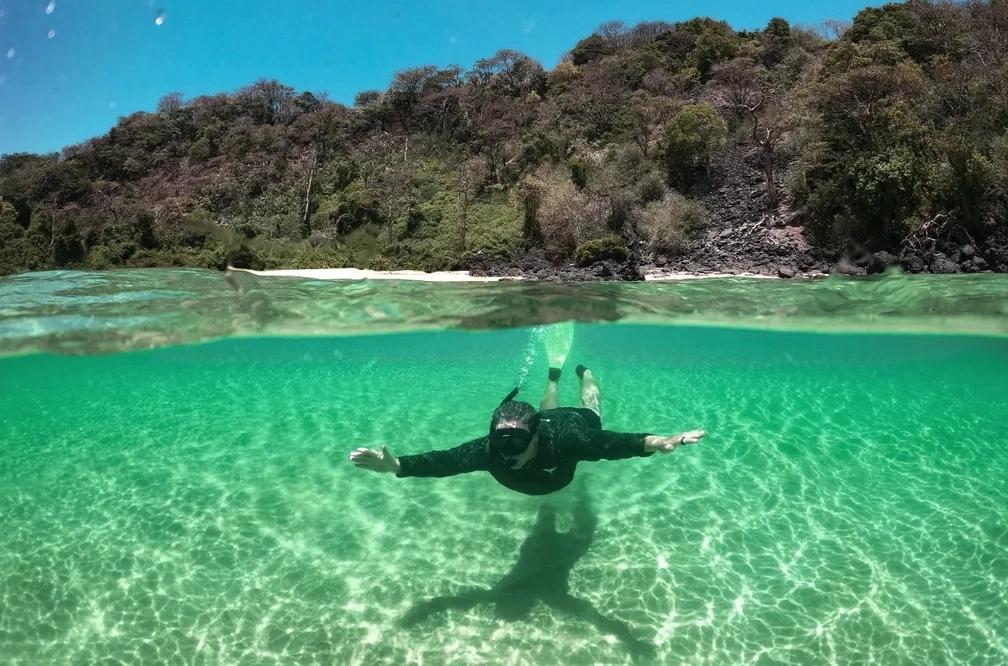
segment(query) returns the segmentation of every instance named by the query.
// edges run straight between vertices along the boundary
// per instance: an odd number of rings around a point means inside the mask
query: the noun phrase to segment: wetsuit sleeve
[[[575,437],[565,438],[560,447],[561,453],[565,458],[583,461],[616,460],[625,458],[650,456],[654,452],[645,452],[644,443],[647,433],[624,433],[593,429],[586,429],[578,432]]]
[[[444,477],[476,471],[486,471],[488,466],[488,438],[484,436],[470,441],[451,449],[431,451],[414,455],[399,456],[400,470],[397,476],[402,477]]]

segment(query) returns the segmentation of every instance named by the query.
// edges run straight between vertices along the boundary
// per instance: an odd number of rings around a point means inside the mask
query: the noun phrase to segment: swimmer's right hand
[[[377,472],[398,474],[400,467],[398,459],[389,452],[387,445],[384,445],[381,451],[363,447],[357,449],[351,452],[349,456],[350,460],[356,467],[366,469]]]

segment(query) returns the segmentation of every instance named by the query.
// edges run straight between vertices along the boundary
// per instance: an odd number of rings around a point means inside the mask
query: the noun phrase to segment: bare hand
[[[648,436],[645,440],[645,451],[657,451],[663,453],[668,453],[674,450],[677,446],[696,443],[706,435],[705,430],[692,430],[668,437],[654,436]]]
[[[381,452],[374,449],[362,447],[355,450],[350,453],[349,457],[351,461],[356,467],[382,473],[398,473],[399,469],[398,461],[389,451],[387,445],[383,445]]]

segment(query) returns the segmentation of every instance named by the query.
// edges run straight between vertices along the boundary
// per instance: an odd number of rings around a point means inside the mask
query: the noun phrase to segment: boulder
[[[911,273],[923,273],[926,269],[926,265],[922,258],[912,251],[904,251],[901,255],[899,261],[905,270]]]
[[[960,261],[961,249],[959,245],[950,241],[946,241],[939,244],[939,251],[934,254],[937,259],[938,255],[943,255],[953,263],[957,263]]]
[[[861,275],[866,275],[867,271],[864,267],[856,265],[848,256],[843,256],[834,266],[832,272],[841,274],[854,276]]]
[[[940,252],[936,252],[929,268],[932,273],[939,274],[951,274],[959,272],[959,268],[956,262]]]
[[[884,267],[895,265],[899,263],[899,258],[884,250],[874,253],[874,257],[877,263],[881,263]]]
[[[968,260],[973,258],[976,252],[976,250],[974,246],[968,244],[964,245],[960,248],[960,260]]]
[[[796,275],[796,271],[793,267],[789,266],[782,266],[778,268],[778,277],[786,279],[793,279]]]

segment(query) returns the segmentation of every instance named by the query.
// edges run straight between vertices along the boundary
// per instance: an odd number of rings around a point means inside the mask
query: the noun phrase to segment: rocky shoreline
[[[853,245],[844,254],[828,253],[811,245],[805,237],[805,212],[794,208],[784,183],[777,179],[777,191],[783,195],[776,210],[768,210],[765,179],[755,156],[740,146],[722,156],[714,168],[718,186],[699,197],[710,217],[709,225],[691,239],[680,256],[647,256],[640,243],[630,242],[627,261],[604,260],[584,267],[571,263],[555,265],[538,248],[512,260],[476,255],[464,268],[474,275],[564,281],[640,280],[661,275],[741,275],[785,278],[813,278],[835,273],[851,276],[878,274],[894,265],[909,273],[951,274],[955,273],[1008,272],[1008,238],[988,241],[980,247],[961,230],[935,224],[893,251],[872,251]],[[786,173],[791,165],[784,163],[777,173]]]
[[[551,262],[539,251],[531,251],[513,261],[476,256],[465,269],[473,276],[558,281],[635,281],[687,274],[700,276],[709,275],[772,277],[787,279],[816,278],[835,273],[850,276],[862,276],[882,273],[889,267],[896,266],[909,273],[953,274],[957,273],[1008,272],[1008,245],[989,244],[981,250],[969,243],[960,244],[952,241],[945,241],[926,251],[905,247],[898,256],[887,251],[871,252],[861,249],[855,249],[834,260],[817,254],[799,243],[747,248],[742,243],[729,248],[713,245],[697,249],[693,254],[677,257],[659,257],[651,261],[630,258],[626,261],[604,260],[583,267],[572,263],[558,265]],[[789,234],[800,240],[801,227],[784,227],[782,235]],[[771,237],[776,229],[770,228],[766,236]]]

